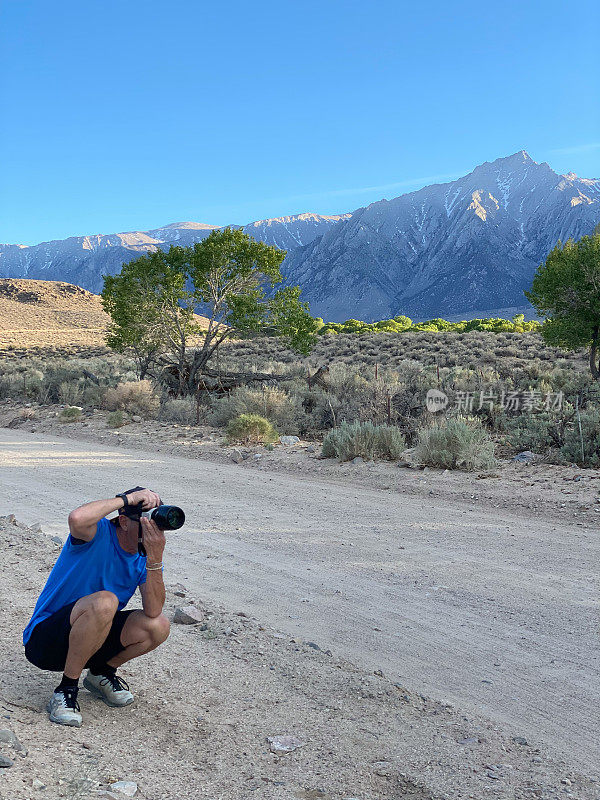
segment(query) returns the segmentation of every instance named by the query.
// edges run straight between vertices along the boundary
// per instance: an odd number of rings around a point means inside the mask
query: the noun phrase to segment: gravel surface
[[[0,513],[14,513],[28,524],[41,523],[44,534],[64,536],[66,514],[76,504],[142,483],[160,491],[164,499],[185,506],[189,522],[184,531],[168,537],[167,579],[185,585],[189,595],[209,605],[252,616],[253,646],[263,651],[266,678],[274,678],[271,659],[285,645],[301,676],[297,688],[302,696],[319,696],[323,708],[333,707],[334,691],[326,682],[331,668],[343,692],[350,674],[360,676],[389,700],[408,705],[420,717],[407,724],[391,707],[383,709],[369,736],[358,734],[346,715],[328,739],[320,728],[313,741],[320,755],[309,769],[311,789],[321,789],[326,797],[492,797],[599,797],[598,787],[581,776],[598,778],[598,610],[596,572],[599,545],[595,527],[567,518],[559,524],[552,509],[523,512],[510,504],[511,473],[493,481],[496,493],[507,495],[507,505],[489,508],[487,499],[437,496],[442,474],[397,470],[388,488],[374,486],[370,465],[353,466],[347,476],[328,463],[324,474],[297,475],[288,467],[248,461],[237,465],[159,452],[147,438],[145,450],[59,438],[45,432],[0,429],[0,461],[3,490]],[[187,639],[198,629],[176,627],[175,635],[155,658],[175,675],[179,708],[185,707],[188,680],[194,706],[204,681],[206,645],[186,656]],[[397,783],[371,787],[355,775],[367,764],[391,758],[378,748],[383,737],[393,763],[378,770],[392,772]],[[18,590],[25,592],[14,628],[25,622],[50,564],[46,560]],[[23,662],[19,648],[16,671],[22,692],[25,673],[42,687],[30,712],[47,729],[41,710],[50,682]],[[340,777],[350,771],[354,783],[318,786],[324,752],[340,760],[342,751],[349,760],[335,761]],[[244,661],[235,657],[240,638],[225,633],[211,652],[242,669],[234,680],[243,682]],[[262,700],[254,710],[255,726],[270,707],[290,705],[290,687],[279,682],[280,704],[259,681]],[[303,797],[297,774],[292,788],[261,788],[247,797]],[[268,749],[265,736],[305,733],[308,721],[261,733],[255,743]],[[154,659],[130,667],[149,693]],[[358,724],[364,712],[344,697],[338,706]],[[406,492],[401,482],[416,477],[430,484]],[[244,797],[230,789],[219,795],[213,785],[206,797]],[[164,771],[171,775],[174,755],[170,741]],[[228,711],[234,730],[241,724],[235,705]],[[260,631],[257,621],[285,637],[281,640]],[[304,746],[293,753],[269,758],[297,758],[309,752]],[[213,690],[228,698],[232,683]],[[70,437],[84,433],[82,426],[69,426]],[[330,780],[335,771],[332,765],[321,773]],[[181,657],[194,667],[182,671]],[[562,472],[544,480],[563,481]],[[224,663],[211,665],[218,677]],[[298,722],[295,712],[282,719]],[[216,742],[215,758],[224,756]],[[471,761],[475,752],[486,761]],[[146,797],[171,797],[149,792]]]
[[[201,797],[222,800],[261,798],[268,800],[350,800],[419,800],[511,798],[596,798],[598,784],[566,761],[553,759],[544,747],[523,737],[510,738],[503,728],[475,714],[468,714],[415,692],[381,674],[366,671],[296,635],[291,637],[244,614],[203,601],[182,584],[168,584],[166,612],[172,617],[177,606],[193,604],[205,621],[194,625],[173,625],[169,641],[155,652],[124,667],[121,671],[135,693],[137,702],[126,709],[109,709],[82,689],[79,698],[85,723],[79,730],[50,724],[43,708],[58,676],[38,671],[24,660],[19,642],[21,630],[60,547],[46,534],[0,517],[0,545],[6,557],[0,593],[3,627],[0,643],[0,763],[13,763],[0,771],[0,796],[2,800],[120,798],[120,793],[105,794],[115,781],[138,787],[135,796],[152,800],[190,800]]]

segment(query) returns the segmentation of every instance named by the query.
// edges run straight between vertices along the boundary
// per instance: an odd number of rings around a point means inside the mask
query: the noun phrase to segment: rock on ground
[[[204,621],[205,615],[203,611],[191,605],[183,607],[176,607],[173,618],[173,622],[179,624],[188,625],[200,623]]]
[[[121,780],[110,784],[110,789],[113,791],[128,797],[134,797],[138,790],[138,784],[132,781],[125,781]]]

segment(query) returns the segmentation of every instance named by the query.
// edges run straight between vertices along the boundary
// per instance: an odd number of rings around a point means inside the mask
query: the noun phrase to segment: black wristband
[[[114,496],[120,498],[123,500],[124,504],[123,509],[125,509],[129,506],[129,502],[126,494],[125,493],[121,493]]]

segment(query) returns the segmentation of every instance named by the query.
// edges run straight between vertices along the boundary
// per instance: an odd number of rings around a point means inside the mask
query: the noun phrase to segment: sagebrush
[[[600,410],[593,408],[576,415],[565,431],[564,438],[564,443],[560,451],[563,461],[589,467],[600,467]]]
[[[214,400],[210,411],[207,416],[207,423],[219,426],[226,426],[230,420],[243,414],[251,414],[258,415],[267,419],[283,434],[300,434],[305,415],[302,405],[302,397],[297,394],[291,393],[282,388],[266,386],[260,388],[242,387],[237,388],[225,397]]]
[[[62,409],[60,416],[61,421],[69,423],[73,422],[77,422],[81,420],[82,416],[82,412],[81,408],[72,406],[68,406]]]
[[[162,403],[159,416],[163,420],[188,425],[192,425],[196,423],[197,409],[197,404],[194,398],[187,396],[175,398],[168,398]]]
[[[119,428],[124,426],[126,422],[124,414],[122,410],[117,410],[112,412],[108,415],[107,422],[107,426],[111,428]]]
[[[107,390],[104,395],[104,407],[110,411],[121,410],[147,418],[155,417],[159,407],[159,401],[149,380],[123,382],[114,387]]]
[[[450,418],[445,421],[419,431],[417,443],[414,454],[415,459],[419,464],[435,467],[470,471],[491,469],[496,466],[495,445],[488,432],[483,429],[480,421],[472,418]]]
[[[278,440],[278,435],[273,426],[268,420],[256,414],[243,414],[229,421],[226,429],[228,438],[231,442],[235,442],[249,444],[264,444],[274,442]]]
[[[423,400],[429,388],[438,388],[449,396],[447,415],[451,416],[461,394],[475,393],[473,408],[462,412],[478,418],[483,429],[495,437],[503,456],[528,448],[550,461],[594,465],[598,456],[593,414],[600,412],[600,387],[591,387],[585,353],[568,354],[546,345],[537,333],[473,331],[463,333],[414,330],[407,333],[344,333],[321,336],[311,357],[303,361],[273,338],[263,337],[234,341],[220,347],[220,368],[225,372],[274,374],[273,380],[250,383],[220,397],[213,393],[173,397],[173,387],[165,383],[160,372],[138,388],[133,360],[118,356],[6,358],[0,362],[0,398],[32,403],[82,406],[87,411],[99,408],[186,425],[207,424],[223,428],[242,414],[254,414],[267,420],[280,433],[320,440],[343,422],[391,426],[399,430],[409,447],[416,445],[420,430],[432,423]],[[564,393],[562,408],[541,407],[529,413],[506,413],[478,402],[479,393]],[[581,436],[575,414],[576,403],[580,411],[585,447],[581,453]],[[328,367],[321,383],[310,382],[318,367]]]
[[[398,460],[405,447],[405,439],[397,428],[385,425],[375,425],[370,422],[360,422],[352,423],[342,422],[340,426],[330,431],[326,436],[323,442],[322,454],[326,457],[335,457],[342,461],[347,461],[357,457],[361,457],[366,460],[382,459],[387,460]]]

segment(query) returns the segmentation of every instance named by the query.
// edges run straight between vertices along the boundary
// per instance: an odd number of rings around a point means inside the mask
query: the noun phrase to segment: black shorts
[[[69,644],[69,637],[71,628],[70,619],[71,612],[77,600],[58,610],[49,617],[38,623],[33,629],[25,648],[25,655],[28,661],[41,669],[63,673],[67,656]],[[121,632],[128,617],[132,610],[116,612],[111,628],[106,639],[100,648],[87,663],[86,667],[102,666],[125,648],[121,641]]]

